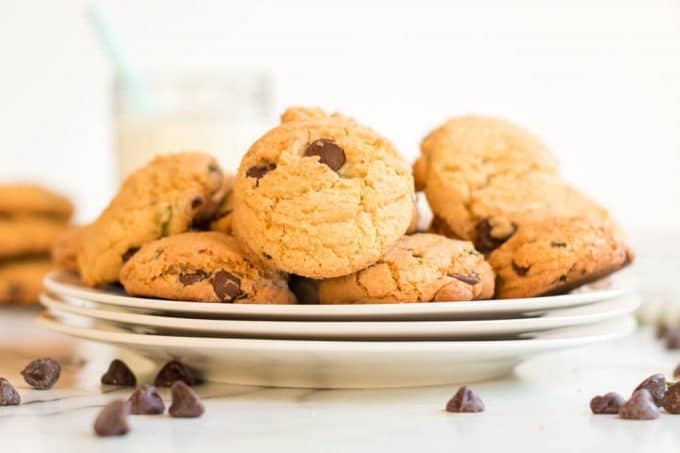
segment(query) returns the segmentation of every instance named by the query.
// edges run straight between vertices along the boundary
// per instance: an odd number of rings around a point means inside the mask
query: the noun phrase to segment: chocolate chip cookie
[[[9,184],[5,185],[0,185],[0,214],[7,215],[41,215],[54,217],[64,220],[68,220],[73,213],[73,205],[68,199],[64,197],[37,185],[27,184]]]
[[[482,254],[475,250],[471,242],[449,239],[443,236],[425,233],[419,233],[400,238],[395,246],[375,263],[364,269],[350,275],[320,281],[319,286],[319,300],[321,304],[348,304],[371,303],[463,301],[492,298],[494,291],[494,273]]]
[[[160,156],[128,177],[117,194],[106,209],[84,233],[78,260],[81,277],[86,284],[94,286],[118,281],[120,271],[124,263],[143,245],[156,239],[180,233],[189,230],[195,221],[209,216],[206,211],[211,211],[215,206],[212,201],[223,186],[223,173],[213,157],[199,152],[185,152]]]
[[[550,295],[565,293],[577,287],[604,277],[626,266],[633,258],[628,246],[621,240],[612,226],[605,222],[597,222],[588,218],[574,217],[572,218],[550,219],[530,224],[521,225],[513,236],[490,254],[489,261],[497,275],[496,288],[496,298],[514,298]]]
[[[0,259],[4,259],[18,256],[31,255],[48,254],[55,240],[66,226],[61,219],[45,216],[29,216],[20,214],[18,215],[6,216],[0,217]]]
[[[606,211],[571,187],[559,177],[557,161],[545,145],[527,131],[500,119],[469,116],[453,119],[435,130],[422,141],[421,155],[413,167],[417,189],[424,190],[436,218],[432,230],[448,236],[473,241],[478,250],[487,254],[508,239],[519,225],[553,217],[590,216],[597,218],[607,216]]]
[[[42,282],[45,275],[54,267],[48,258],[32,258],[30,259],[20,259],[8,261],[4,261],[0,266],[0,303],[21,304],[33,304],[38,302],[38,299],[43,287]]]
[[[409,167],[393,145],[375,132],[349,118],[339,115],[328,115],[316,109],[290,110],[284,114],[284,122],[254,143],[242,160],[235,182],[233,225],[234,233],[247,250],[274,267],[286,272],[313,278],[328,278],[355,272],[371,264],[384,254],[408,228],[413,212],[413,181]]]
[[[143,246],[123,267],[120,274],[120,281],[130,295],[148,296],[169,299],[203,302],[242,303],[259,304],[296,304],[296,298],[290,291],[283,275],[265,268],[259,263],[244,256],[235,238],[216,232],[188,232],[157,240]]]

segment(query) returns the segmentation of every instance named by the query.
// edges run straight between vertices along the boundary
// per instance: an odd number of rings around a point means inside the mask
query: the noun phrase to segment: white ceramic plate
[[[72,299],[67,303],[47,294],[43,294],[40,302],[54,314],[71,314],[114,323],[118,326],[137,333],[150,333],[164,335],[191,335],[229,337],[306,339],[319,340],[407,340],[482,339],[511,337],[534,332],[599,322],[632,313],[640,304],[639,297],[634,295],[584,306],[551,311],[543,317],[494,320],[432,321],[394,321],[390,322],[370,321],[287,321],[201,319],[147,315],[114,310],[99,309],[95,304]]]
[[[552,331],[535,339],[500,341],[415,341],[408,342],[310,341],[249,339],[226,339],[146,335],[123,333],[103,328],[79,327],[43,312],[37,320],[42,326],[76,337],[114,345],[144,356],[155,361],[158,365],[170,359],[177,359],[199,370],[206,380],[235,384],[286,387],[333,388],[369,388],[419,386],[469,382],[493,378],[510,372],[518,362],[536,354],[586,345],[627,335],[635,329],[635,320],[629,316],[601,323]]]
[[[84,286],[74,274],[61,270],[57,270],[47,275],[44,282],[47,289],[58,296],[74,298],[150,313],[184,314],[193,317],[233,319],[345,320],[402,320],[406,319],[419,320],[497,319],[541,314],[554,309],[573,307],[616,298],[631,293],[631,289],[613,283],[611,288],[586,291],[582,289],[572,294],[522,299],[493,300],[465,302],[409,303],[359,305],[267,305],[202,303],[133,297],[127,296],[121,288],[94,289]]]

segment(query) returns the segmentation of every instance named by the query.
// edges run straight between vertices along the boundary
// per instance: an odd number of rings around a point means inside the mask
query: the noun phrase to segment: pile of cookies
[[[390,141],[349,117],[312,108],[291,108],[282,115],[281,124],[263,135],[246,153],[235,177],[224,173],[212,157],[195,151],[160,156],[127,178],[111,203],[100,216],[54,250],[59,264],[79,273],[84,283],[95,287],[120,282],[130,295],[203,302],[287,304],[298,303],[342,304],[453,301],[537,296],[561,293],[613,273],[631,262],[633,256],[620,230],[606,210],[560,179],[556,159],[538,139],[515,125],[493,118],[467,117],[450,120],[423,139],[422,152],[412,169]],[[418,232],[415,190],[424,192],[435,216],[428,231]]]
[[[0,186],[0,304],[30,304],[37,303],[39,295],[42,290],[42,279],[53,266],[49,255],[52,246],[67,226],[73,211],[73,206],[69,200],[44,188],[35,185],[14,184]]]

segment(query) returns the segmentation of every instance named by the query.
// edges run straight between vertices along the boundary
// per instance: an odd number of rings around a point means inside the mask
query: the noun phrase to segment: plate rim
[[[595,324],[610,327],[609,331],[583,336],[560,338],[553,337],[513,340],[388,341],[344,341],[322,340],[295,340],[244,338],[221,338],[149,335],[119,332],[72,326],[60,322],[44,310],[37,316],[36,321],[41,326],[73,337],[110,344],[123,345],[130,347],[134,346],[174,348],[183,349],[193,348],[209,350],[247,350],[256,351],[264,348],[284,352],[317,352],[324,347],[326,352],[341,353],[374,353],[379,352],[390,353],[411,352],[415,350],[423,350],[424,345],[428,351],[440,350],[451,351],[482,352],[493,346],[496,351],[506,353],[519,349],[527,353],[543,349],[547,350],[565,348],[602,341],[627,335],[634,331],[637,325],[635,318],[631,314],[620,318]]]
[[[324,305],[227,304],[194,302],[136,297],[108,293],[102,290],[83,287],[60,281],[59,277],[66,275],[75,279],[74,273],[61,269],[56,269],[47,274],[44,279],[44,285],[47,290],[58,295],[91,301],[100,304],[176,313],[199,313],[208,315],[249,317],[254,319],[271,318],[300,318],[343,317],[347,318],[378,317],[384,318],[429,316],[436,315],[474,315],[500,313],[525,313],[580,306],[624,296],[635,292],[632,286],[623,286],[594,291],[563,295],[513,299],[500,299],[458,302],[414,303]]]
[[[616,299],[604,300],[591,305],[620,303],[606,311],[582,314],[570,314],[530,318],[466,320],[436,320],[418,321],[409,319],[396,321],[332,321],[327,320],[315,321],[248,320],[206,319],[143,314],[120,311],[112,311],[77,305],[44,292],[40,297],[41,304],[52,312],[61,313],[110,322],[121,323],[127,326],[135,326],[170,329],[177,329],[177,334],[184,332],[202,333],[223,336],[236,335],[260,336],[268,339],[281,336],[302,338],[329,337],[365,339],[392,336],[403,338],[422,339],[456,335],[461,338],[488,335],[514,335],[597,323],[632,313],[641,303],[639,295],[633,294]],[[309,325],[315,332],[300,333]],[[192,327],[181,323],[195,323]],[[572,307],[564,310],[583,308]]]

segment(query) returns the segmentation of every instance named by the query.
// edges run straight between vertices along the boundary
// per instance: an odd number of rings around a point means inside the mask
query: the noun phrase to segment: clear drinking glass
[[[134,89],[117,79],[115,85],[114,117],[119,171],[121,179],[159,154],[185,150],[200,150],[214,155],[226,170],[235,171],[242,156],[252,142],[265,132],[273,123],[271,81],[266,75],[214,76],[158,77],[147,80],[143,85],[144,97],[149,101],[141,109]]]

